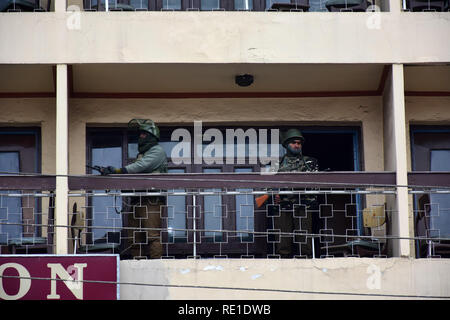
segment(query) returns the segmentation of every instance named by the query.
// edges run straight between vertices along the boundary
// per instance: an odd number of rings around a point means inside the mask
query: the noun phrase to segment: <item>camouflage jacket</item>
[[[278,172],[315,172],[319,171],[318,161],[315,158],[306,156],[297,157],[287,156],[286,155],[282,158]]]
[[[281,160],[280,165],[278,172],[315,172],[319,171],[318,160],[312,157],[304,156],[289,156],[285,155]],[[300,197],[297,195],[286,195],[281,198],[282,206],[288,207],[292,207],[293,204],[298,204],[300,199],[300,202],[308,207],[317,204],[317,196],[308,194],[309,195],[301,195]]]
[[[128,173],[132,174],[137,173],[167,173],[168,168],[167,159],[164,149],[157,143],[143,154],[139,154],[136,161],[130,164],[125,167]]]

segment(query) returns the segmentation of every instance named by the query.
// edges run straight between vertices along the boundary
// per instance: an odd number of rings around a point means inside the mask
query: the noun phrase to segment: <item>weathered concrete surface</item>
[[[413,259],[397,258],[379,259],[357,258],[334,258],[329,259],[299,260],[234,259],[144,260],[139,261],[127,260],[120,262],[120,299],[217,299],[221,300],[230,299],[408,299],[434,297],[450,298],[450,259]]]

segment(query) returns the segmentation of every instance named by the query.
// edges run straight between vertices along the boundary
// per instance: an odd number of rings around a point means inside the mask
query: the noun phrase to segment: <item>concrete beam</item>
[[[450,29],[450,20],[447,12],[410,13],[406,12],[365,12],[346,14],[323,12],[300,13],[296,12],[92,12],[61,12],[62,8],[58,1],[59,11],[42,14],[16,14],[0,13],[0,43],[7,45],[0,46],[0,63],[74,64],[81,63],[379,63],[383,64],[404,63],[447,63],[450,59],[450,42],[446,31]]]

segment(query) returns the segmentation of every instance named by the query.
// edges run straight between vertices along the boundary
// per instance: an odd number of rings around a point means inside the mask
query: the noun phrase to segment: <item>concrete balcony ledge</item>
[[[0,13],[0,63],[52,64],[101,63],[394,63],[445,63],[450,61],[450,44],[447,40],[450,27],[450,16],[449,12],[403,13],[377,12],[345,13],[251,12],[73,12],[26,13],[20,14]]]
[[[231,299],[235,300],[292,299],[429,299],[450,299],[450,259],[421,259],[391,258],[383,259],[349,258],[330,258],[309,260],[295,259],[226,259],[152,260],[121,260],[120,265],[120,299],[175,299],[204,300],[217,299],[222,300]],[[129,283],[138,283],[141,285],[133,285]]]

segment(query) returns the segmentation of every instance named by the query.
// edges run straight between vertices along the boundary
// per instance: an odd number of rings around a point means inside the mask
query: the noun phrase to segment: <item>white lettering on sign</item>
[[[31,287],[32,281],[29,271],[22,265],[17,263],[7,263],[0,265],[0,299],[9,300],[17,300],[22,298],[28,293]],[[57,278],[58,276],[77,299],[83,299],[83,269],[88,265],[85,263],[76,263],[69,266],[67,270],[59,263],[48,263],[47,266],[51,272],[51,290],[49,295],[47,295],[47,299],[60,299],[60,295],[57,294],[56,285]],[[7,293],[4,287],[3,282],[5,281],[3,275],[6,269],[13,268],[18,272],[19,288],[17,293],[11,295],[11,292]]]
[[[51,269],[51,291],[49,295],[47,295],[47,299],[60,299],[60,295],[57,294],[56,289],[56,278],[58,275],[60,279],[64,280],[63,282],[67,287],[74,295],[78,299],[83,300],[83,269],[88,265],[85,263],[75,264],[67,269],[70,271],[75,271],[73,278],[64,267],[60,264],[52,263],[48,263],[47,267]]]
[[[7,263],[0,265],[0,298],[6,300],[16,300],[21,298],[27,294],[31,286],[31,279],[30,274],[27,269],[23,266],[19,264],[15,263]],[[3,283],[3,275],[4,271],[9,268],[13,268],[16,269],[19,275],[19,288],[18,292],[14,295],[10,295],[4,290]]]

